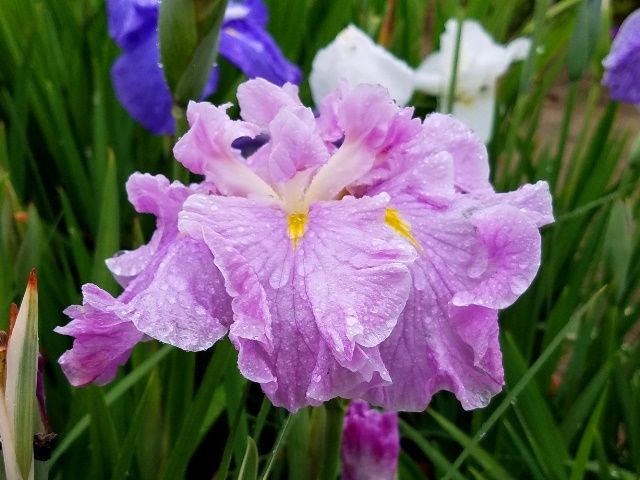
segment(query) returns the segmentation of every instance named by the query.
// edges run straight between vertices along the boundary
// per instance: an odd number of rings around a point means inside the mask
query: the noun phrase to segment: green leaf
[[[491,478],[500,479],[512,479],[513,477],[506,472],[496,460],[492,458],[490,454],[477,445],[470,448],[470,455],[478,461],[489,474]],[[431,408],[426,410],[446,432],[457,442],[464,447],[470,444],[471,438],[441,415]]]
[[[601,396],[599,401],[588,423],[581,441],[579,447],[571,473],[570,480],[579,480],[583,478],[586,470],[590,451],[595,438],[598,433],[597,426],[600,420],[601,415],[604,408],[606,398],[609,389],[605,389]]]
[[[152,392],[159,380],[155,370],[150,376],[143,394],[135,410],[131,424],[122,444],[117,462],[115,466],[112,478],[114,480],[126,479],[130,474],[131,464],[134,456],[136,444],[140,441],[140,435],[144,427],[143,422],[148,418],[143,414],[148,407],[152,396]]]
[[[6,385],[4,395],[4,400],[12,434],[13,434],[16,462],[22,478],[28,478],[33,468],[33,436],[35,432],[36,404],[34,400],[36,388],[38,345],[38,300],[37,279],[33,270],[29,277],[28,285],[23,298],[13,329],[10,333],[6,353]],[[8,443],[3,440],[3,447]]]
[[[176,102],[184,107],[189,99],[199,99],[215,62],[220,28],[223,21],[227,0],[163,0],[160,5],[159,26],[160,56],[165,76]]]
[[[109,155],[107,162],[102,188],[98,229],[97,234],[92,274],[92,280],[104,288],[114,290],[116,285],[112,275],[106,267],[105,260],[116,252],[119,246],[119,238],[120,224],[119,215],[118,184],[115,159],[113,155]]]
[[[567,55],[567,66],[570,80],[578,80],[588,66],[589,61],[595,49],[597,41],[600,24],[600,13],[601,9],[600,0],[583,0],[578,11],[578,15],[572,36],[569,45]]]
[[[255,443],[251,437],[247,437],[247,444],[245,453],[238,475],[238,480],[256,480],[258,473],[258,451]]]
[[[142,364],[121,380],[117,382],[111,390],[106,395],[106,404],[110,405],[117,400],[132,387],[143,378],[161,361],[172,351],[172,347],[166,345],[151,356]],[[80,419],[70,430],[65,436],[53,453],[50,460],[50,465],[53,466],[90,425],[90,416],[86,413]]]

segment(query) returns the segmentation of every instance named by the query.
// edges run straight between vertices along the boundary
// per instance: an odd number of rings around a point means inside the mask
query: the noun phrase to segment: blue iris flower
[[[114,88],[118,99],[131,116],[154,134],[172,134],[175,130],[175,123],[171,114],[172,98],[160,65],[157,26],[160,0],[108,0],[109,34],[124,52],[114,63],[111,71]],[[280,86],[287,82],[300,84],[301,76],[300,69],[286,59],[273,39],[265,30],[268,18],[266,7],[261,0],[232,1],[227,6],[219,40],[219,53],[236,66],[250,78],[260,77]],[[218,67],[213,67],[201,97],[206,97],[215,91],[218,78]]]

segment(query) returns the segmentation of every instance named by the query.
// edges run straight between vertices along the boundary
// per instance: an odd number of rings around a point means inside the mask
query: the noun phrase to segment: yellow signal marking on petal
[[[288,215],[288,229],[287,229],[289,237],[293,243],[294,249],[297,247],[299,240],[303,237],[306,230],[306,226],[308,219],[308,215],[305,213],[294,213]]]
[[[393,229],[402,236],[411,242],[419,251],[423,251],[422,247],[412,234],[411,231],[411,226],[407,221],[403,220],[398,211],[387,206],[385,214],[385,223]]]

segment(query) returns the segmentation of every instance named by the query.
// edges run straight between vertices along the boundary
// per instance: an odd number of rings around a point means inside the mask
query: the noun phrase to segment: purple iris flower
[[[343,480],[394,480],[400,451],[400,440],[398,428],[398,415],[394,412],[380,412],[369,408],[366,402],[357,399],[351,403],[344,419],[342,443],[341,448],[342,474]]]
[[[172,98],[160,65],[158,43],[157,25],[160,0],[108,0],[109,28],[110,35],[123,51],[112,67],[112,77],[116,95],[129,114],[154,134],[172,134],[175,130],[175,123],[171,114]],[[261,77],[277,85],[282,85],[286,82],[299,83],[302,76],[299,68],[287,61],[271,36],[266,32],[267,10],[261,0],[232,1],[228,4],[221,30],[219,42],[219,53],[238,67],[250,78]],[[202,93],[203,98],[216,90],[218,70],[212,67],[211,75]]]
[[[135,173],[128,182],[128,196],[138,211],[156,214],[157,231],[147,245],[109,260],[108,266],[126,290],[116,299],[92,285],[84,287],[84,305],[66,309],[73,322],[57,331],[75,336],[74,347],[60,359],[68,376],[83,379],[79,383],[109,380],[137,342],[148,336],[188,350],[206,349],[226,333],[238,351],[238,368],[247,379],[259,383],[273,403],[293,411],[337,397],[363,398],[392,410],[424,410],[435,391],[451,390],[466,409],[484,407],[504,383],[498,336],[497,312],[513,303],[531,283],[540,265],[540,227],[553,221],[548,185],[543,181],[508,193],[496,193],[490,184],[487,151],[480,138],[453,117],[434,113],[421,122],[410,108],[399,108],[384,88],[371,85],[343,86],[320,102],[319,117],[301,103],[295,85],[279,87],[259,78],[243,83],[238,90],[241,120],[231,120],[223,107],[191,102],[186,113],[191,128],[174,147],[175,158],[192,172],[204,176],[203,184],[186,187],[163,178]],[[261,139],[255,152],[243,151],[237,139]]]
[[[636,10],[624,21],[616,35],[609,53],[603,61],[605,72],[603,83],[609,88],[611,99],[632,104],[640,104],[640,10]]]

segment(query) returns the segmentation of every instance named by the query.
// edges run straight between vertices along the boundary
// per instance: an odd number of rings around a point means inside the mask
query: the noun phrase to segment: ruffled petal
[[[271,139],[269,145],[269,155],[268,162],[271,181],[279,183],[289,180],[299,171],[326,163],[329,153],[322,139],[316,130],[315,119],[311,110],[303,107],[298,107],[294,109],[281,109],[269,126],[269,132]],[[304,152],[303,156],[299,152]]]
[[[124,313],[123,304],[95,285],[89,284],[83,286],[83,305],[72,305],[63,312],[73,320],[64,326],[59,326],[54,329],[57,333],[74,337],[73,347],[60,357],[59,362],[70,383],[75,386],[83,386],[91,383],[102,384],[108,383],[115,377],[118,367],[127,361],[134,346],[144,338],[144,334],[136,329]]]
[[[370,192],[386,191],[391,194],[391,204],[406,222],[414,239],[421,247],[421,255],[411,267],[412,290],[403,313],[389,339],[381,345],[380,352],[392,378],[392,385],[373,388],[365,398],[384,407],[403,410],[423,410],[435,392],[444,389],[453,391],[466,409],[484,407],[491,397],[501,389],[503,376],[498,338],[497,310],[511,305],[533,280],[540,263],[540,237],[538,226],[551,219],[550,196],[545,184],[538,184],[505,194],[486,193],[478,196],[458,194],[449,199],[441,198],[437,204],[396,182],[390,181],[377,187]]]
[[[384,224],[386,196],[358,199],[348,197],[338,201],[312,205],[300,237],[294,242],[289,231],[287,214],[280,209],[244,199],[195,195],[187,201],[180,216],[180,228],[190,235],[204,240],[213,253],[233,300],[234,321],[229,336],[239,350],[239,367],[247,378],[262,383],[264,391],[274,403],[292,410],[341,395],[351,395],[367,382],[389,380],[376,348],[390,333],[404,305],[409,287],[407,263],[413,261],[416,252]]]
[[[266,129],[270,123],[282,108],[303,106],[298,96],[298,86],[288,83],[280,87],[260,78],[256,78],[243,83],[238,87],[237,96],[241,115],[244,120]]]
[[[144,285],[140,292],[126,306],[127,314],[137,329],[158,340],[188,351],[197,351],[207,349],[226,334],[232,315],[223,280],[213,262],[213,258],[208,248],[204,244],[185,237],[179,237],[169,246],[156,267],[149,270],[149,275],[141,275],[136,281]],[[132,283],[131,288],[136,290],[137,285]]]
[[[422,132],[417,142],[420,146],[420,151],[425,155],[441,152],[447,152],[453,157],[455,172],[455,185],[461,192],[492,192],[493,188],[489,182],[489,165],[487,149],[481,139],[464,124],[458,120],[448,115],[433,113],[424,119]]]
[[[488,257],[487,269],[478,278],[478,284],[463,291],[456,292],[452,300],[453,304],[458,306],[477,305],[500,309],[508,307],[528,288],[536,274],[540,265],[541,249],[541,239],[536,224],[524,213],[510,205],[498,205],[471,213],[470,219],[485,247]]]
[[[154,134],[172,134],[175,129],[175,122],[171,115],[172,99],[161,68],[159,64],[159,57],[157,33],[154,32],[140,43],[125,52],[117,59],[112,68],[111,75],[116,95],[120,102],[131,116]]]
[[[135,172],[130,176],[126,184],[129,200],[138,213],[153,213],[157,219],[155,232],[149,242],[135,250],[122,252],[106,261],[107,266],[121,285],[125,287],[153,261],[155,255],[177,236],[177,216],[185,199],[194,192],[178,182],[170,183],[168,179],[160,174],[155,176]]]
[[[373,388],[363,397],[370,402],[390,409],[406,411],[423,411],[437,391],[446,390],[453,392],[466,410],[485,407],[493,396],[501,391],[504,382],[496,311],[479,307],[456,307],[435,302],[433,298],[426,297],[425,292],[414,290],[410,296],[405,309],[389,339],[380,348],[383,360],[388,365],[392,381],[392,385]]]
[[[247,122],[231,120],[225,111],[230,105],[217,107],[205,102],[190,102],[187,109],[187,118],[191,128],[174,146],[174,154],[177,160],[194,173],[206,175],[207,180],[214,184],[223,195],[256,196],[267,198],[276,198],[277,196],[271,187],[247,166],[240,152],[232,146],[235,139],[242,137],[253,137],[260,133],[260,127]]]

